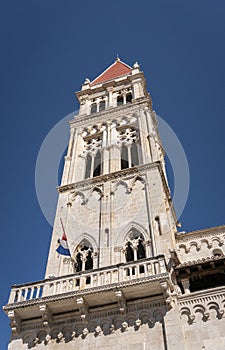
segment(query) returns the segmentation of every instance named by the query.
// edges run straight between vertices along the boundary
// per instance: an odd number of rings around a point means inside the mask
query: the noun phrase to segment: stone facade
[[[187,233],[177,231],[177,221],[171,198],[166,175],[163,147],[159,136],[156,115],[152,108],[151,98],[146,89],[145,78],[136,62],[132,68],[118,60],[91,83],[87,78],[77,94],[80,105],[79,115],[70,122],[70,137],[61,184],[58,189],[59,197],[45,277],[42,281],[12,287],[8,304],[3,308],[11,321],[12,336],[9,345],[9,349],[104,349],[166,350],[217,349],[225,348],[225,338],[223,334],[225,323],[225,253],[224,248],[225,226]],[[56,250],[64,230],[71,256],[59,255]]]

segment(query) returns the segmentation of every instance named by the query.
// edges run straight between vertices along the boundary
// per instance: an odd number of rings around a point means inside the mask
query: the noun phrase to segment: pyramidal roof
[[[115,62],[111,65],[102,73],[91,82],[91,85],[93,85],[105,82],[116,78],[125,75],[130,74],[132,68],[128,65],[123,62],[118,58],[117,58]]]

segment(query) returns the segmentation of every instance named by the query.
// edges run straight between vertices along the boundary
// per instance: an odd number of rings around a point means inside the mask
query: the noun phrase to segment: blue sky
[[[38,0],[7,1],[3,0],[0,5],[1,69],[0,91],[1,101],[0,108],[2,136],[0,140],[1,160],[1,243],[1,305],[6,304],[11,284],[43,279],[51,234],[51,228],[42,214],[36,196],[34,179],[36,158],[43,140],[52,127],[65,116],[79,107],[73,92],[78,90],[86,77],[93,79],[115,60],[117,52],[123,61],[131,65],[136,61],[140,63],[147,79],[147,87],[151,94],[156,112],[168,122],[182,143],[189,163],[191,180],[189,198],[181,219],[184,230],[188,231],[213,226],[225,224],[224,208],[225,188],[224,174],[225,170],[224,154],[225,144],[224,130],[225,125],[225,3],[221,0],[179,1],[181,0],[117,1],[109,2],[100,0],[80,2],[74,1]],[[6,349],[6,343],[10,332],[7,317],[1,312],[0,319],[1,326],[0,339],[1,349]]]

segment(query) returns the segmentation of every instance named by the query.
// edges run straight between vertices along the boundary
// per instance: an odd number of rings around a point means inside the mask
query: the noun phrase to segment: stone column
[[[102,174],[106,174],[109,173],[109,151],[107,147],[108,143],[107,137],[109,134],[109,127],[106,127],[105,124],[102,128],[103,132],[102,145]]]
[[[184,291],[185,294],[190,294],[190,282],[188,277],[181,279],[181,281]]]
[[[71,128],[70,131],[70,137],[69,144],[68,148],[67,155],[65,158],[65,161],[63,174],[62,178],[61,185],[64,185],[68,183],[69,179],[68,180],[70,167],[72,152],[74,140],[75,129],[73,128]]]
[[[114,172],[120,170],[121,167],[120,162],[120,147],[117,143],[118,139],[118,134],[116,128],[116,124],[114,121],[111,125],[111,135],[110,154],[110,172]]]
[[[108,107],[113,107],[113,87],[109,87],[107,88],[108,96]]]

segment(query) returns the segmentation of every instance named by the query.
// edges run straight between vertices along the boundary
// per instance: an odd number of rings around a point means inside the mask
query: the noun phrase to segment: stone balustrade
[[[115,286],[120,283],[125,283],[136,279],[147,278],[153,279],[162,274],[167,274],[167,271],[164,256],[159,256],[155,258],[149,258],[134,262],[103,268],[72,274],[74,275],[68,275],[63,277],[51,278],[34,283],[12,286],[12,287],[9,299],[9,304],[21,302],[39,298],[67,293],[74,291],[80,291],[93,288],[107,286]]]

